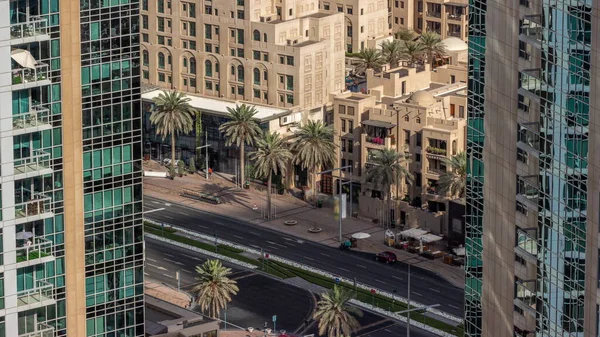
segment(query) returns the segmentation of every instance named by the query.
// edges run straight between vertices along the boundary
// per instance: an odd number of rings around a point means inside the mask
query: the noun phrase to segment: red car
[[[393,263],[397,261],[397,259],[396,255],[392,252],[388,251],[384,251],[376,255],[376,260],[379,261],[383,261],[386,263]]]

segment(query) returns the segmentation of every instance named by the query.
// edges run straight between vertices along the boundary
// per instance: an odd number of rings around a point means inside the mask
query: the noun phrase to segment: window
[[[398,1],[393,2],[395,3],[395,8],[399,8],[399,1]]]
[[[183,67],[186,68],[188,67],[187,57],[186,59],[184,56],[183,61]]]
[[[196,74],[196,62],[194,57],[191,57],[189,62],[190,64],[190,73],[195,74]]]
[[[189,48],[193,50],[196,50],[196,42],[194,41],[190,41],[189,44],[190,47]]]
[[[205,6],[205,14],[212,14],[212,6],[206,5]]]
[[[344,167],[346,166],[346,160],[342,158],[341,161],[341,165],[339,166]]]
[[[245,16],[244,10],[238,10],[237,13],[237,19],[239,19],[244,20]]]
[[[210,52],[208,53],[212,52],[213,48],[212,50],[212,44],[208,43],[206,43],[205,46],[205,52]]]
[[[144,29],[148,29],[148,16],[146,15],[142,15],[142,28]]]
[[[205,63],[205,76],[210,77],[214,76],[213,75],[212,62],[208,60],[206,60]]]
[[[337,11],[339,12],[343,12],[343,6],[342,5],[338,5],[337,7]]]
[[[213,83],[209,81],[207,81],[206,80],[205,85],[206,90],[211,90],[212,92],[213,88]]]
[[[148,0],[143,0],[142,3],[142,10],[148,11]]]
[[[294,76],[288,75],[286,77],[286,89],[292,91],[294,90],[293,77]]]
[[[346,152],[346,141],[342,139],[341,144],[341,150],[342,152]]]
[[[147,50],[143,50],[142,54],[143,58],[143,65],[145,66],[149,66],[149,54]]]
[[[404,8],[404,1],[400,1],[400,8]]]
[[[416,132],[416,145],[417,147],[421,147],[422,145],[422,132]]]
[[[289,65],[293,66],[294,64],[294,57],[292,56],[286,56],[286,64]]]
[[[245,93],[244,88],[243,86],[239,86],[237,87],[238,95],[239,95],[243,96]]]
[[[163,73],[158,73],[158,78],[160,82],[165,82],[165,74]]]
[[[157,3],[157,9],[158,13],[164,13],[164,0],[158,0]]]
[[[353,8],[349,6],[347,8],[347,14],[352,15],[353,13]]]
[[[258,30],[254,30],[253,33],[253,40],[256,41],[260,41],[260,32]]]
[[[349,132],[353,132],[354,127],[353,122],[353,120],[349,120],[348,122],[349,126],[348,128]]]
[[[421,154],[416,153],[415,156],[415,161],[419,163],[421,162]]]
[[[158,17],[157,26],[158,24],[158,31],[162,32],[166,31],[164,29],[165,22],[165,19],[161,17]]]
[[[171,55],[168,55],[167,58],[167,63],[170,65],[172,65],[172,60]]]
[[[149,43],[149,35],[144,33],[142,35],[142,41],[148,43]]]
[[[342,132],[346,132],[346,123],[345,119],[340,119],[341,126],[341,130]]]
[[[352,37],[352,26],[347,26],[347,35],[348,37]],[[362,31],[362,26],[361,28],[361,33]]]
[[[244,49],[242,48],[238,48],[237,51],[237,56],[243,58],[244,56]]]
[[[465,107],[461,105],[459,107],[459,118],[464,118],[465,116]]]
[[[157,44],[164,45],[165,45],[165,37],[163,36],[159,36],[161,35],[157,36]]]
[[[268,62],[269,60],[269,58],[268,53],[264,53],[263,56],[263,61]]]
[[[259,60],[262,58],[260,57],[261,55],[260,51],[253,51],[253,59],[255,60]]]
[[[263,33],[263,42],[267,42],[267,34],[265,33]]]
[[[353,116],[355,115],[355,108],[351,106],[348,106],[348,115]]]
[[[189,25],[189,35],[193,37],[196,37],[196,23],[194,22],[190,22]]]
[[[264,81],[268,81],[268,73],[269,72],[265,71],[263,73],[263,79]]]
[[[242,29],[238,29],[237,32],[237,43],[240,44],[244,44],[244,30]]]
[[[324,5],[323,6],[324,10],[330,10],[330,4],[326,2],[322,4]]]
[[[190,86],[192,87],[196,87],[197,85],[196,79],[195,78],[191,78],[193,79],[190,79]]]
[[[260,85],[261,80],[260,79],[260,70],[258,68],[254,68],[253,73],[253,81],[255,85]]]
[[[294,98],[292,94],[288,94],[286,95],[287,97],[287,102],[288,104],[292,104],[293,106],[294,102]]]
[[[353,164],[353,160],[348,160],[348,166],[350,166],[347,170],[347,172],[353,173],[353,169],[354,165]]]
[[[348,141],[347,139],[347,147],[348,153],[353,153],[353,140],[349,139]]]
[[[212,39],[212,25],[206,24],[205,25],[205,38],[208,39]]]
[[[404,139],[405,139],[404,141],[405,145],[410,145],[410,130],[404,130]]]
[[[260,91],[259,89],[255,89],[254,88],[253,93],[254,98],[259,98],[260,100],[261,94],[260,96]]]
[[[339,114],[346,114],[346,106],[344,105],[339,105]]]
[[[455,83],[456,81],[455,75],[450,75],[450,83]]]
[[[289,11],[289,15],[292,16],[293,14],[292,15],[293,11],[290,7]]]
[[[419,124],[421,123],[421,121],[420,117],[416,117],[415,120],[416,123]]]
[[[158,65],[160,69],[165,69],[165,57],[163,53],[161,52],[159,52],[158,57]]]
[[[239,82],[243,82],[244,80],[244,69],[242,65],[239,65],[237,68],[237,79]]]
[[[196,16],[196,12],[195,5],[194,3],[190,3],[189,6],[189,15],[191,18],[195,18]]]
[[[149,79],[149,71],[145,70],[143,72],[143,78],[145,79]]]

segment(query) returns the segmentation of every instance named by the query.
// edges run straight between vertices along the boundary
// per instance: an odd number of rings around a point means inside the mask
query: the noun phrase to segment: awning
[[[464,7],[468,7],[468,3],[451,2],[448,2],[444,3],[444,5],[451,6]]]
[[[395,124],[388,122],[376,120],[368,120],[360,122],[364,125],[367,125],[377,127],[387,128],[391,128],[395,127]]]
[[[25,68],[35,69],[37,62],[34,57],[33,57],[29,51],[21,49],[16,49],[11,51],[11,58],[15,61],[20,65]]]
[[[411,229],[400,232],[400,235],[404,237],[416,239],[418,239],[422,236],[428,233],[429,232],[418,228],[411,228]]]
[[[458,256],[465,256],[465,247],[458,247],[453,249],[454,253]]]
[[[425,234],[418,238],[421,241],[426,243],[430,243],[442,240],[442,237],[432,234]]]

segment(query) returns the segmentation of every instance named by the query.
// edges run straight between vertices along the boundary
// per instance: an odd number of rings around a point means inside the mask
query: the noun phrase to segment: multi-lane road
[[[304,240],[250,223],[218,214],[212,213],[146,196],[144,210],[164,209],[146,214],[147,218],[157,221],[171,224],[208,235],[215,235],[219,238],[270,252],[275,255],[311,266],[350,279],[356,278],[358,282],[389,292],[395,291],[400,296],[406,297],[408,292],[407,286],[408,276],[407,266],[403,264],[389,265],[376,262],[374,256],[362,253],[343,251],[317,243]],[[462,317],[464,291],[454,286],[434,273],[413,266],[411,270],[411,299],[426,305],[440,304],[438,309],[458,317]]]
[[[315,322],[306,328],[305,320],[310,319],[315,303],[309,292],[257,272],[249,271],[235,265],[223,263],[232,269],[232,278],[236,280],[240,290],[229,305],[227,312],[227,321],[241,327],[261,327],[265,321],[270,322],[273,315],[277,315],[277,330],[284,329],[288,331],[304,330],[305,334],[317,334],[317,326]],[[195,283],[194,276],[196,266],[203,263],[207,257],[193,251],[178,247],[157,240],[147,239],[146,244],[146,266],[145,271],[147,278],[155,282],[163,283],[175,288],[177,287],[176,272],[180,273],[180,283],[182,291],[189,291]],[[406,325],[372,313],[364,312],[364,316],[359,319],[362,328],[356,334],[360,337],[399,337],[406,336]],[[411,328],[411,337],[433,337],[436,336],[416,328]]]

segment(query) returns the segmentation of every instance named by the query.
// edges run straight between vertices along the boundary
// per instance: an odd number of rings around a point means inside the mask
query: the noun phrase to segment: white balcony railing
[[[24,201],[18,202],[15,206],[15,217],[16,219],[33,216],[51,212],[51,201],[52,199],[48,196],[38,192],[33,192],[24,188],[20,189],[22,190],[16,191],[19,193],[18,197]]]
[[[39,105],[31,107],[30,111],[15,115],[13,115],[13,129],[18,130],[42,125],[49,124],[50,120],[49,121],[50,116],[49,109],[43,107]]]
[[[46,20],[41,18],[32,16],[28,21],[10,25],[10,31],[11,39],[19,39],[38,36],[43,35],[47,35],[48,31],[47,22]]]
[[[37,280],[35,288],[19,291],[17,294],[17,298],[18,306],[29,306],[43,303],[49,301],[54,300],[54,286],[50,283],[43,281]]]
[[[33,243],[29,245],[25,244],[20,247],[16,248],[16,259],[17,263],[21,262],[30,261],[50,256],[54,256],[54,245],[52,241],[43,238],[39,238],[35,237],[29,241]]]
[[[34,154],[32,156],[15,160],[14,166],[15,170],[15,174],[21,174],[39,171],[45,169],[51,168],[51,160],[52,158],[50,153],[40,150],[34,150]]]
[[[44,63],[39,63],[33,68],[16,68],[12,70],[12,84],[16,85],[46,80],[48,79],[49,66]]]
[[[36,331],[21,334],[20,333],[18,337],[54,337],[54,327],[44,323],[38,323]]]

